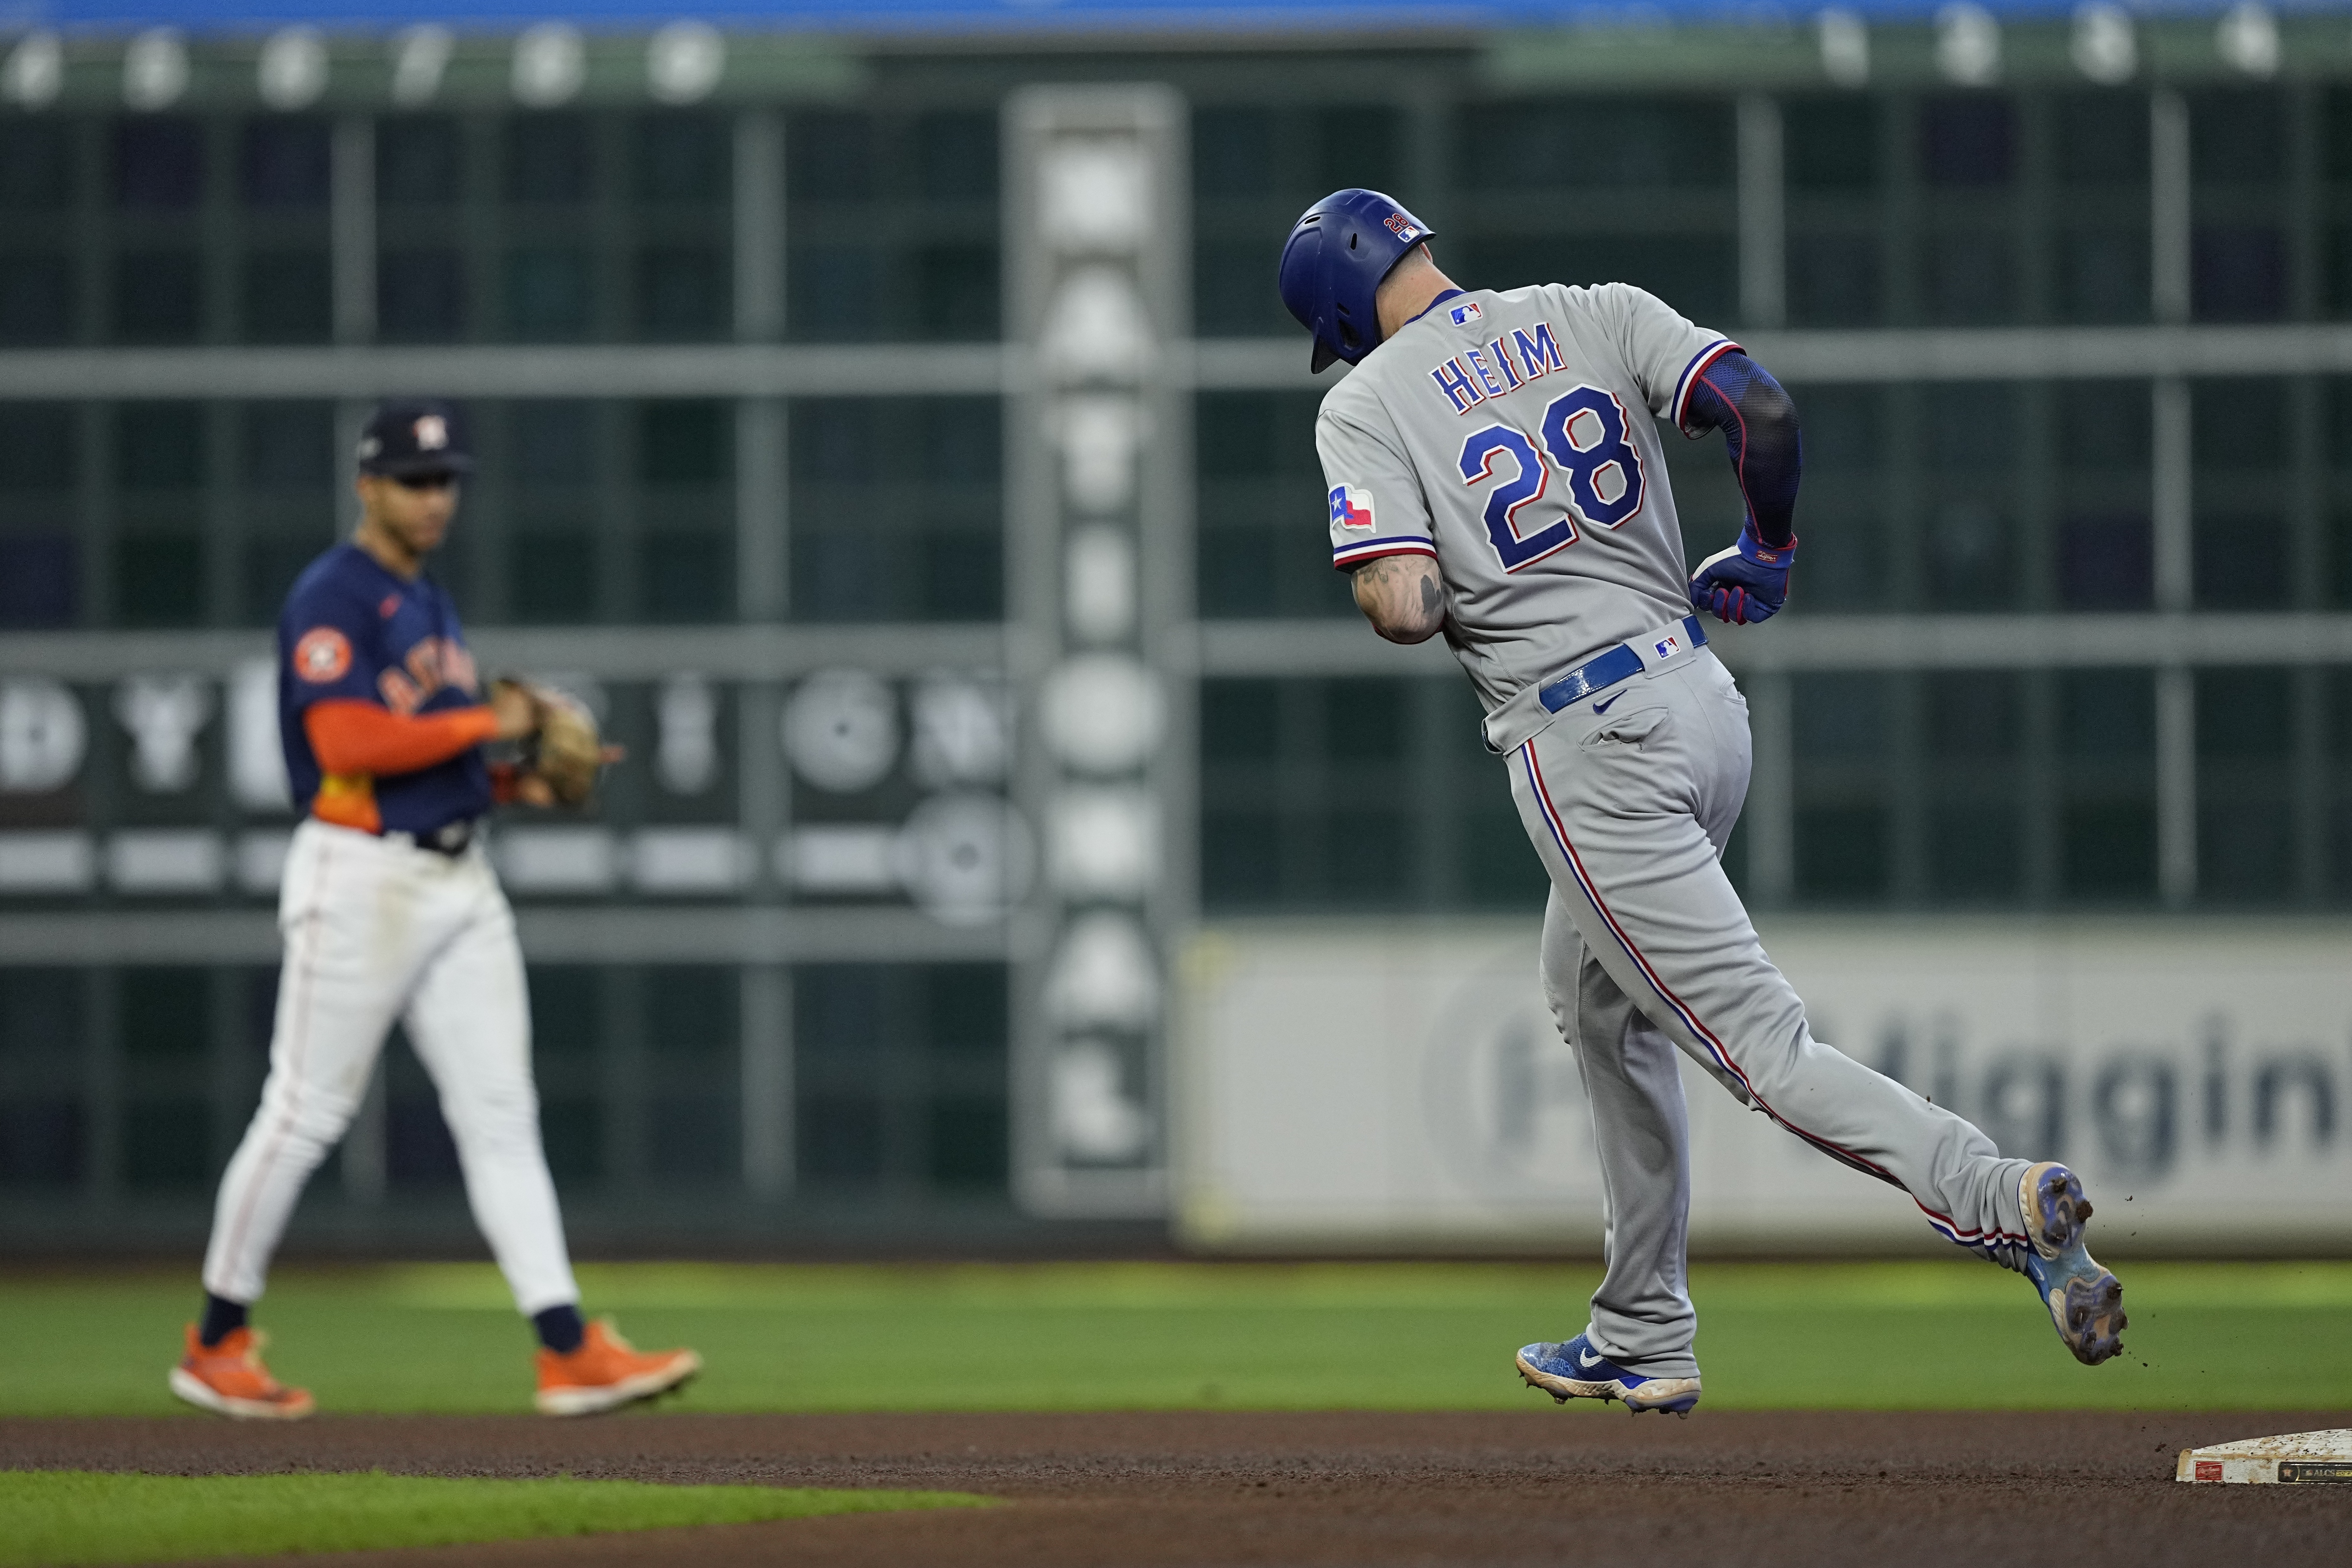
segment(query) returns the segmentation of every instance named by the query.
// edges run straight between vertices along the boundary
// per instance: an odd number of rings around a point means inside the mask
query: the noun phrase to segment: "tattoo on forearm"
[[[1437,630],[1444,619],[1444,598],[1435,563],[1423,556],[1382,557],[1357,570],[1354,580],[1354,597],[1359,606],[1382,636],[1396,642],[1413,643],[1424,640]]]

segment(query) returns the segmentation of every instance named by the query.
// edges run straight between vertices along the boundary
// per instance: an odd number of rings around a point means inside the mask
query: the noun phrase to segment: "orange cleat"
[[[238,1419],[298,1420],[312,1415],[315,1406],[309,1391],[282,1385],[271,1375],[261,1360],[262,1337],[249,1327],[238,1327],[209,1348],[201,1343],[195,1323],[186,1325],[184,1359],[170,1372],[169,1387],[179,1398],[204,1408]]]
[[[692,1350],[678,1349],[648,1354],[638,1353],[613,1328],[610,1318],[588,1322],[582,1345],[566,1354],[541,1348],[537,1355],[538,1381],[536,1406],[541,1413],[552,1416],[577,1416],[604,1412],[640,1399],[651,1398],[683,1384],[701,1369],[701,1358]]]

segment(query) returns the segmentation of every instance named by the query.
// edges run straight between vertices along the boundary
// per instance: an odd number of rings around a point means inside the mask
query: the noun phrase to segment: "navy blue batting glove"
[[[1750,524],[1743,527],[1736,545],[1705,559],[1692,577],[1689,591],[1696,609],[1732,624],[1753,624],[1768,619],[1781,608],[1787,597],[1788,581],[1797,542],[1793,538],[1784,546],[1766,546],[1757,538]]]

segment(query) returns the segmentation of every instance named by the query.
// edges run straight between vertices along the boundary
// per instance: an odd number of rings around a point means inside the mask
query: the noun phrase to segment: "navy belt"
[[[457,819],[425,833],[389,833],[385,837],[407,839],[415,847],[454,858],[463,855],[474,840],[477,823],[475,819]]]
[[[1538,689],[1538,699],[1547,710],[1557,713],[1642,671],[1645,661],[1632,643],[1619,644],[1573,668]],[[1693,652],[1706,645],[1707,637],[1696,615],[1685,617],[1680,623],[1689,641],[1685,648],[1675,652]],[[1672,651],[1660,656],[1673,657]]]

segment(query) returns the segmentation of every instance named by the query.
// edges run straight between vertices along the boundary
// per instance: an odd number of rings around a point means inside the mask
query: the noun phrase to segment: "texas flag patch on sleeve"
[[[1328,494],[1330,521],[1334,526],[1353,530],[1370,531],[1374,526],[1373,502],[1369,489],[1343,484],[1331,489]]]

